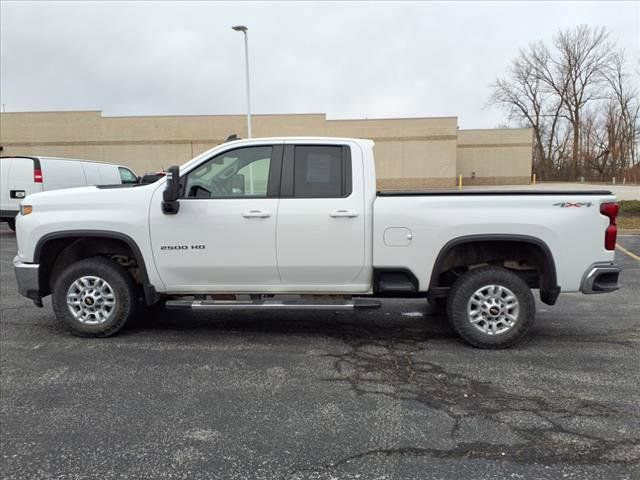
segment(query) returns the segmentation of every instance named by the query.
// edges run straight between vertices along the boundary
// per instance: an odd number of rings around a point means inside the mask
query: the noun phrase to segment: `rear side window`
[[[351,192],[351,163],[346,147],[339,146],[299,145],[294,149],[293,184],[293,196],[299,198],[336,198],[348,196]]]

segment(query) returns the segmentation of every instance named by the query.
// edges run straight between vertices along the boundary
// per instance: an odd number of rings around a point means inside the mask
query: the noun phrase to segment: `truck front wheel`
[[[52,294],[53,309],[58,320],[73,334],[82,337],[107,337],[117,333],[135,313],[137,302],[136,288],[132,277],[126,269],[117,263],[102,257],[93,257],[73,263],[64,270],[56,280]]]
[[[448,297],[447,310],[449,321],[453,329],[468,343],[479,348],[495,349],[509,347],[522,339],[533,323],[535,316],[535,302],[530,289],[522,278],[503,267],[486,266],[471,270],[463,275],[454,283]]]

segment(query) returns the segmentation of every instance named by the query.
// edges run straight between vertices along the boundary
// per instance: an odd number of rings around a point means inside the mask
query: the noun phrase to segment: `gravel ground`
[[[605,296],[563,295],[555,307],[538,304],[538,319],[528,340],[517,347],[501,351],[479,351],[458,342],[442,317],[425,315],[424,301],[385,301],[380,311],[336,314],[287,312],[208,314],[162,312],[139,319],[111,339],[79,339],[66,334],[54,321],[49,298],[41,310],[17,294],[10,261],[16,250],[14,235],[3,224],[0,228],[1,254],[0,392],[1,470],[3,479],[101,479],[124,478],[201,479],[443,479],[538,478],[631,479],[640,477],[640,261],[619,250],[617,261],[625,266],[622,290]],[[619,238],[628,251],[640,256],[640,235]]]

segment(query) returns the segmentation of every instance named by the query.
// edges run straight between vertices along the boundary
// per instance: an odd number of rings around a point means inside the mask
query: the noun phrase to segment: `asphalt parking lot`
[[[527,342],[506,351],[483,351],[468,347],[457,340],[442,317],[427,315],[422,301],[386,301],[378,312],[315,314],[290,312],[207,314],[164,312],[140,319],[111,339],[81,339],[70,336],[56,325],[48,298],[42,310],[18,295],[10,263],[16,249],[15,237],[3,223],[0,228],[1,252],[1,478],[315,479],[532,478],[639,478],[640,465],[640,261],[618,250],[616,260],[625,267],[622,290],[606,296],[563,295],[554,308],[538,303],[538,320]],[[624,236],[618,240],[628,251],[640,256],[640,236]]]

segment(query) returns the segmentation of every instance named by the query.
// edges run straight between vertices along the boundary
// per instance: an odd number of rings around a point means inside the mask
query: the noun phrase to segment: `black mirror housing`
[[[163,195],[162,210],[164,214],[177,214],[180,206],[178,199],[180,194],[180,185],[179,166],[172,166],[167,169],[166,175],[167,179]]]

